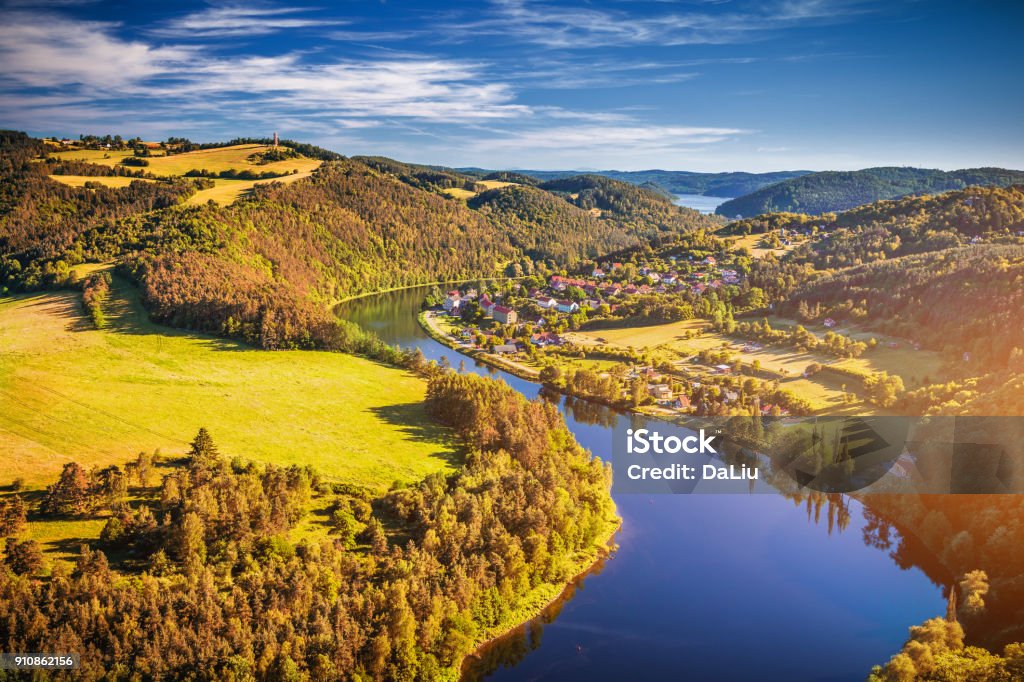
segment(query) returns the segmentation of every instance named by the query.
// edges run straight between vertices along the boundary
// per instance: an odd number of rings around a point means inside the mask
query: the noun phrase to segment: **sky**
[[[384,155],[410,162],[503,169],[661,169],[703,171],[837,170],[892,165],[951,169],[983,166],[1024,167],[1024,2],[987,0],[594,0],[352,1],[120,2],[0,0],[0,126],[40,135],[119,134],[152,140],[177,135],[204,142],[274,133],[348,154]]]

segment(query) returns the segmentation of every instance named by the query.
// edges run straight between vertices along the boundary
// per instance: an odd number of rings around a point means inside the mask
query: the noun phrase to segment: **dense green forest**
[[[812,264],[819,269],[836,269],[901,256],[956,247],[973,241],[1000,242],[1014,241],[1024,229],[1024,186],[974,188],[935,195],[917,196],[878,202],[839,213],[814,216],[790,213],[772,213],[733,222],[717,233],[722,236],[765,234],[778,246],[786,238],[805,233],[813,237],[795,248],[786,258]]]
[[[693,194],[723,197],[738,197],[755,191],[765,186],[807,174],[812,171],[784,171],[761,173],[735,172],[706,173],[686,171],[671,171],[652,169],[636,171],[599,170],[588,173],[638,185],[651,185],[671,194]],[[580,171],[558,171],[524,170],[494,172],[476,168],[458,168],[459,171],[487,179],[502,179],[491,175],[507,174],[530,177],[540,181],[558,180],[579,175]]]
[[[908,195],[937,193],[974,186],[1006,186],[1024,183],[1024,171],[989,168],[967,169],[947,172],[939,170],[902,167],[881,167],[854,171],[828,171],[808,174],[767,186],[724,203],[715,210],[717,214],[730,217],[755,215],[774,212],[797,212],[807,214],[817,214],[841,211],[877,201],[896,198]]]
[[[451,478],[433,474],[420,484],[376,498],[356,487],[325,482],[310,468],[261,466],[219,455],[212,436],[201,429],[185,462],[163,461],[144,454],[127,466],[88,472],[72,462],[39,501],[27,506],[20,497],[2,507],[4,522],[21,517],[108,518],[99,541],[83,548],[73,571],[57,565],[50,580],[37,580],[39,549],[34,540],[9,540],[0,583],[0,645],[6,651],[73,651],[81,654],[83,678],[186,679],[201,671],[203,679],[314,679],[434,680],[455,678],[462,659],[487,637],[524,619],[520,605],[551,598],[614,530],[609,469],[578,446],[553,405],[527,400],[501,381],[432,369],[427,399],[428,411],[462,438],[468,452],[463,469]],[[302,521],[330,527],[326,538],[295,536]],[[313,508],[327,512],[310,521]],[[115,568],[107,555],[120,558]]]

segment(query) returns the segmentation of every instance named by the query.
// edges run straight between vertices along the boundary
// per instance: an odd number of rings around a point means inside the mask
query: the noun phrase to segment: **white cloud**
[[[184,66],[193,56],[193,51],[183,47],[156,47],[140,41],[124,41],[113,36],[112,31],[117,25],[108,23],[72,21],[57,16],[15,12],[6,14],[0,24],[0,83],[7,81],[31,87],[56,87],[68,85],[80,85],[109,88],[168,73]]]
[[[349,22],[303,17],[294,15],[310,12],[311,8],[293,7],[276,7],[264,5],[253,5],[229,4],[221,6],[215,6],[177,18],[152,31],[156,35],[160,35],[181,38],[194,38],[263,35],[283,30],[318,27],[344,24]]]
[[[481,62],[408,56],[311,62],[300,52],[268,57],[219,58],[198,47],[160,46],[116,36],[117,24],[68,20],[50,14],[10,14],[0,28],[0,56],[5,67],[0,73],[0,94],[11,107],[31,103],[42,111],[38,93],[30,94],[24,89],[46,89],[54,108],[70,102],[87,102],[100,109],[106,101],[120,110],[127,98],[141,100],[150,111],[166,106],[183,110],[243,108],[252,104],[268,112],[297,112],[314,109],[317,116],[348,117],[401,117],[450,122],[531,116],[530,107],[514,102],[516,95],[511,85],[485,79],[487,65]]]

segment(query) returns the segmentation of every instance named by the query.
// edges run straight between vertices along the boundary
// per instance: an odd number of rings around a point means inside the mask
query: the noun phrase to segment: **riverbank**
[[[453,337],[440,328],[432,311],[428,310],[421,312],[417,317],[419,324],[432,339],[461,354],[507,372],[522,379],[539,382],[539,371],[511,360],[505,359],[480,349],[468,349],[464,347]]]
[[[614,538],[622,526],[622,520],[617,514],[607,521],[606,527],[589,551],[581,554],[574,559],[571,577],[561,585],[546,584],[535,589],[525,602],[509,620],[510,624],[501,624],[490,629],[480,641],[475,645],[474,650],[461,660],[459,679],[464,679],[472,662],[482,659],[490,647],[499,646],[502,640],[513,635],[536,619],[541,617],[567,595],[571,591],[601,562],[608,558],[617,548]]]

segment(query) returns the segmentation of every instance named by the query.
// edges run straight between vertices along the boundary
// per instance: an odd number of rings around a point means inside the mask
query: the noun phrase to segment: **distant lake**
[[[703,195],[687,194],[679,194],[675,196],[674,203],[678,205],[695,209],[703,213],[708,214],[713,213],[718,206],[730,199],[727,198]]]

